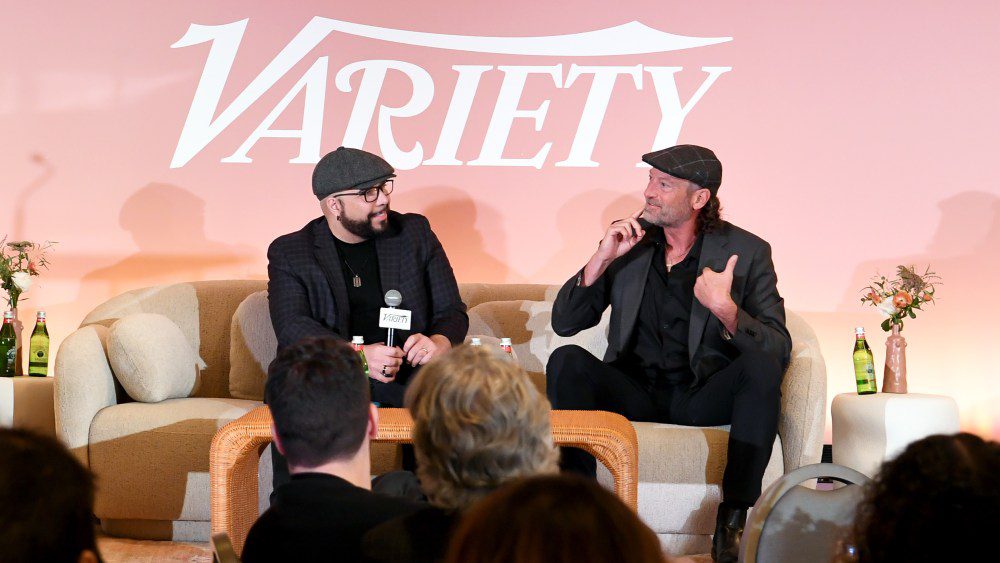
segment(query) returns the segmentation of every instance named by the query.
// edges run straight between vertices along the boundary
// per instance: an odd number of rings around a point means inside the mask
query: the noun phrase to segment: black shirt
[[[275,490],[271,507],[262,515],[249,531],[242,556],[243,562],[268,561],[336,561],[353,562],[361,560],[361,540],[369,530],[391,519],[420,510],[424,505],[392,497],[383,496],[358,487],[339,477],[320,473],[293,474],[290,481]]]
[[[343,335],[348,338],[358,335],[363,336],[366,345],[386,341],[386,329],[378,327],[379,309],[384,306],[384,300],[379,272],[378,258],[374,238],[355,244],[346,243],[334,237],[341,263],[341,267],[346,285],[350,312],[349,319],[350,335]],[[356,281],[361,284],[356,288]]]
[[[698,237],[684,259],[667,271],[666,264],[666,243],[662,229],[654,228],[646,232],[657,246],[647,277],[635,329],[625,353],[615,363],[633,371],[637,371],[645,375],[650,386],[659,379],[672,383],[686,383],[694,378],[690,366],[688,341],[691,310],[694,297],[694,284],[698,276],[698,266],[703,237]]]

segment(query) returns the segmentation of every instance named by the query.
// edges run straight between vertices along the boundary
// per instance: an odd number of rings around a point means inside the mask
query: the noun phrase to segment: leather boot
[[[734,563],[738,561],[740,548],[740,541],[744,530],[748,509],[739,507],[728,506],[724,503],[719,507],[713,540],[712,559],[717,563]]]

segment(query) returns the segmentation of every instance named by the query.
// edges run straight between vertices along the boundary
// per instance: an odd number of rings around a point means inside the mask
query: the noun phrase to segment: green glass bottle
[[[38,311],[34,330],[30,338],[29,366],[28,375],[33,376],[44,377],[48,375],[49,352],[49,347],[50,341],[46,325],[46,315],[44,311]]]
[[[3,323],[0,329],[0,376],[7,377],[12,377],[15,375],[16,363],[16,336],[13,324],[14,315],[12,311],[5,311],[4,316]]]
[[[352,339],[352,344],[354,348],[359,354],[361,360],[365,375],[368,376],[370,375],[369,371],[369,367],[365,356],[364,349],[364,340],[362,336],[354,336]]]
[[[856,379],[857,391],[859,395],[873,394],[877,392],[877,388],[873,357],[872,353],[866,341],[863,327],[856,327],[856,341],[853,352],[853,360]]]

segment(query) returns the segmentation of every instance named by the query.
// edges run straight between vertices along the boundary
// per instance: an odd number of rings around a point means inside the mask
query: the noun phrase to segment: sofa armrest
[[[57,435],[63,442],[85,466],[89,467],[88,447],[91,424],[97,413],[104,408],[117,404],[115,381],[107,357],[107,341],[108,329],[100,325],[88,325],[72,333],[60,345],[55,362],[54,396],[56,431]]]
[[[826,415],[826,367],[815,333],[801,317],[789,311],[787,323],[793,342],[791,361],[783,379],[781,405],[778,433],[781,438],[785,474],[805,465],[819,463],[821,458]]]

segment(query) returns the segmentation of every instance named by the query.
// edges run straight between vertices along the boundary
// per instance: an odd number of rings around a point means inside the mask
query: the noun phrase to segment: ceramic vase
[[[907,376],[905,350],[907,344],[904,337],[900,334],[901,328],[899,324],[892,324],[891,335],[887,338],[882,393],[907,394]]]

